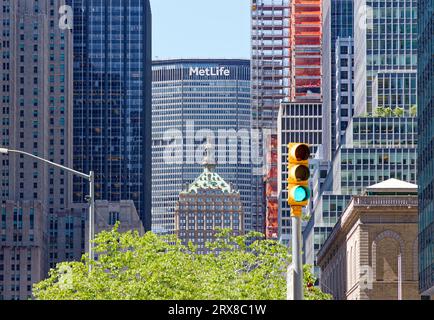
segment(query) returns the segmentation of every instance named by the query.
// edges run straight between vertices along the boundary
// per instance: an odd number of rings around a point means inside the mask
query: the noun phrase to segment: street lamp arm
[[[70,172],[81,177],[85,179],[90,180],[90,175],[85,174],[81,172],[77,171],[65,166],[52,162],[40,157],[34,155],[30,153],[18,150],[9,149],[5,149],[1,148],[0,153],[5,153],[5,154],[9,153],[13,153],[22,154],[33,158],[59,168],[66,171]]]
[[[28,156],[29,157],[71,173],[81,177],[89,181],[89,194],[88,198],[89,206],[89,256],[91,261],[94,261],[94,251],[92,242],[94,238],[95,202],[95,175],[93,171],[90,172],[89,175],[83,173],[45,159],[24,151],[11,149],[0,147],[0,154],[5,154],[14,153]],[[92,264],[89,264],[89,273],[92,269]]]

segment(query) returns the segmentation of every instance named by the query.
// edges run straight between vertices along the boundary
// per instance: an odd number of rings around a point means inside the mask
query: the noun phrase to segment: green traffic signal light
[[[309,199],[310,193],[308,188],[301,186],[297,186],[299,187],[295,187],[292,191],[293,195],[292,193],[293,199],[297,202],[303,202]]]

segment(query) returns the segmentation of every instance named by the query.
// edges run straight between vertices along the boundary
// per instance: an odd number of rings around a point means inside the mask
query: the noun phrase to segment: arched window
[[[398,281],[398,270],[399,256],[403,258],[404,247],[404,243],[400,235],[395,232],[390,230],[386,230],[377,236],[372,245],[372,265],[374,278],[378,281]],[[401,274],[404,275],[404,270],[401,268]],[[405,262],[401,261],[402,266],[405,266]]]
[[[376,272],[377,270],[376,279],[378,281],[398,281],[398,258],[400,254],[399,243],[394,239],[389,238],[385,238],[377,243],[377,251]]]

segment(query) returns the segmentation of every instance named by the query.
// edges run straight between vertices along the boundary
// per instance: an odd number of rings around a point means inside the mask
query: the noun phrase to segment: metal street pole
[[[13,153],[25,155],[35,159],[66,171],[83,178],[89,181],[90,194],[88,199],[89,203],[89,257],[92,263],[94,260],[93,243],[94,235],[94,225],[95,207],[94,184],[95,176],[92,170],[89,175],[83,173],[75,170],[71,168],[58,164],[24,151],[10,149],[4,148],[0,148],[0,154],[6,154]],[[89,271],[91,271],[91,265],[90,263]]]
[[[301,251],[302,249],[301,217],[302,215],[302,207],[292,206],[291,209],[292,237],[292,263],[288,271],[289,274],[288,279],[288,300],[304,300],[303,285],[303,272]]]
[[[95,176],[93,171],[91,171],[89,175],[89,257],[91,262],[95,261],[94,260],[93,240],[94,238],[94,229],[95,231],[94,225],[95,219],[94,221],[95,211],[95,191],[94,186]],[[92,264],[89,264],[89,273],[92,269]]]

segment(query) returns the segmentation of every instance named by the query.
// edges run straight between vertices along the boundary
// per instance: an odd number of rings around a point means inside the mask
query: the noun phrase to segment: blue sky
[[[153,19],[153,58],[163,59],[168,58],[250,58],[250,0],[151,0]]]

